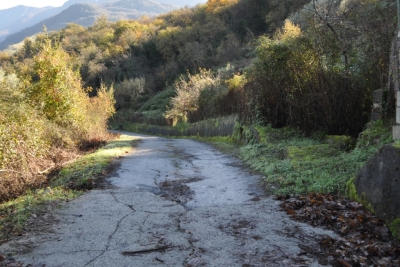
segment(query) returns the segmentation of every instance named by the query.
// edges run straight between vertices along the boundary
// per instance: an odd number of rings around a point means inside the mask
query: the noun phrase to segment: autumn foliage
[[[33,59],[33,69],[26,68],[19,74],[8,74],[0,68],[0,130],[0,202],[17,196],[30,188],[46,184],[46,172],[64,160],[68,151],[72,151],[92,139],[100,140],[106,138],[106,121],[114,111],[113,92],[103,87],[99,90],[96,97],[89,98],[87,91],[83,88],[79,73],[74,68],[70,57],[61,47],[53,45],[49,42],[44,42],[39,52]]]

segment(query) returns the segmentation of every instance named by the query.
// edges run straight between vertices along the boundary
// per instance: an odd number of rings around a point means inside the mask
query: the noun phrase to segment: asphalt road
[[[32,266],[178,266],[230,266],[321,266],[318,262],[318,257],[309,252],[318,250],[317,236],[333,233],[289,220],[286,214],[279,210],[279,202],[265,195],[260,184],[260,176],[250,173],[242,167],[240,161],[218,151],[209,145],[191,140],[176,140],[134,134],[142,140],[136,149],[121,160],[121,167],[107,180],[111,183],[107,188],[93,190],[57,209],[54,216],[57,222],[34,235],[23,237],[0,246],[0,251],[14,254],[16,259]]]

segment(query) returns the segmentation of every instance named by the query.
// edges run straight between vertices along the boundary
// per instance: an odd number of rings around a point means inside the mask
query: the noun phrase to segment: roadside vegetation
[[[380,145],[392,141],[388,130],[394,115],[394,93],[389,70],[390,51],[396,25],[395,0],[389,0],[267,0],[211,0],[192,8],[185,7],[154,18],[144,17],[138,20],[109,21],[104,17],[98,18],[93,26],[87,28],[72,23],[60,31],[39,33],[33,40],[29,38],[12,54],[0,51],[0,202],[17,199],[21,194],[47,188],[49,172],[65,166],[80,153],[101,145],[112,137],[107,132],[108,119],[112,116],[111,123],[115,129],[122,129],[131,122],[131,129],[165,132],[171,127],[178,135],[183,132],[196,136],[213,136],[209,133],[219,129],[218,118],[234,118],[238,125],[232,137],[223,137],[225,142],[243,143],[237,151],[246,164],[265,175],[266,188],[274,193],[295,194],[310,192],[332,192],[343,195],[346,184]],[[76,167],[60,171],[61,176],[54,180],[52,186],[75,188],[90,187],[93,174],[104,167],[102,163],[86,169],[88,159],[75,161]],[[384,88],[382,121],[367,126],[372,108],[372,91]],[[208,122],[214,126],[203,135],[197,134],[197,129],[203,129]]]
[[[90,88],[84,88],[74,58],[64,51],[59,44],[45,38],[28,64],[17,63],[6,70],[0,67],[0,241],[4,241],[10,233],[21,232],[30,216],[35,216],[45,210],[47,206],[78,195],[81,190],[90,186],[97,175],[101,174],[118,152],[112,151],[112,145],[104,146],[103,155],[98,152],[92,155],[82,156],[94,149],[104,145],[108,141],[116,138],[107,131],[107,121],[114,112],[114,98],[112,89],[102,85],[93,96],[89,96]],[[123,150],[127,149],[125,143]],[[79,190],[73,192],[72,188]]]
[[[70,163],[48,175],[47,178],[40,187],[30,189],[20,196],[11,200],[0,203],[0,243],[4,242],[12,234],[20,234],[30,227],[29,220],[40,220],[42,216],[48,215],[63,202],[81,195],[85,191],[97,187],[103,177],[112,170],[111,163],[117,158],[122,156],[131,151],[136,142],[134,138],[130,136],[123,135],[109,141],[99,149],[82,156]]]
[[[247,144],[239,148],[239,156],[250,168],[263,174],[266,190],[274,194],[291,195],[298,195],[310,193],[330,193],[342,196],[346,194],[346,184],[349,180],[354,178],[371,157],[383,144],[393,143],[390,127],[380,122],[368,125],[357,140],[344,136],[321,136],[317,135],[306,137],[298,132],[289,128],[275,129],[268,127],[257,127],[260,142]]]
[[[321,132],[308,136],[299,130],[291,127],[279,128],[274,128],[270,126],[248,126],[235,123],[236,117],[223,117],[225,118],[212,119],[196,123],[183,123],[169,127],[127,123],[120,125],[124,130],[181,138],[189,138],[210,143],[223,152],[240,158],[251,171],[255,171],[263,175],[262,183],[267,192],[274,195],[288,195],[297,196],[310,193],[324,193],[350,197],[359,200],[353,192],[354,188],[348,186],[350,180],[354,179],[361,169],[380,147],[386,144],[394,144],[390,124],[379,121],[367,124],[366,128],[361,132],[358,138],[342,135],[327,135]],[[235,125],[233,134],[226,134],[232,131],[232,125]]]
[[[17,197],[32,188],[40,187],[46,180],[46,175],[50,170],[59,166],[70,159],[76,151],[101,143],[110,138],[107,129],[107,121],[114,111],[112,90],[101,87],[95,97],[90,98],[81,84],[81,80],[73,65],[70,56],[62,49],[48,40],[42,46],[40,52],[33,58],[30,66],[20,65],[13,74],[0,69],[0,184],[0,202]]]

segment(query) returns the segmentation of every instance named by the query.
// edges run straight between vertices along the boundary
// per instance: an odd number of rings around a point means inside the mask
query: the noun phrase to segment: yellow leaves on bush
[[[83,116],[81,107],[85,105],[87,96],[82,87],[80,77],[78,72],[73,70],[71,59],[65,51],[58,47],[52,47],[51,43],[48,42],[43,45],[42,50],[38,55],[34,57],[34,70],[39,79],[36,83],[34,83],[27,88],[27,98],[29,103],[44,114],[46,118],[62,126],[71,127],[79,129]]]
[[[45,115],[47,119],[62,127],[66,127],[75,133],[78,138],[90,138],[91,134],[101,133],[105,133],[107,119],[114,113],[114,103],[113,92],[108,90],[103,86],[99,89],[97,97],[90,99],[82,85],[81,78],[78,71],[74,70],[71,57],[63,50],[57,46],[54,47],[48,42],[43,45],[42,51],[34,58],[35,66],[35,72],[40,79],[29,87],[27,96],[30,103]]]
[[[0,170],[0,201],[6,199],[16,196],[32,184],[43,182],[43,177],[38,177],[38,179],[33,179],[33,175],[44,169],[42,162],[49,150],[50,144],[46,138],[47,130],[45,126],[46,122],[41,118],[36,110],[24,102],[22,87],[20,86],[20,82],[16,75],[6,75],[0,68]]]
[[[209,12],[213,12],[217,11],[222,8],[225,7],[233,5],[238,3],[238,0],[208,0],[206,4],[208,13]]]
[[[241,88],[246,84],[247,80],[245,76],[243,75],[237,75],[235,74],[231,79],[227,80],[227,83],[230,90],[237,90]]]
[[[188,72],[188,77],[187,81],[182,75],[178,81],[176,81],[174,86],[177,94],[171,101],[172,106],[165,114],[166,119],[173,119],[175,125],[180,121],[187,121],[187,117],[189,113],[198,109],[199,105],[199,99],[201,92],[207,89],[214,89],[220,85],[221,81],[219,74],[214,75],[211,70],[201,69],[199,73],[195,75],[190,75]]]
[[[42,184],[46,179],[42,172],[58,162],[54,151],[74,148],[81,143],[93,139],[103,140],[107,133],[107,120],[114,112],[114,101],[112,87],[109,91],[104,85],[98,91],[96,97],[90,99],[82,85],[79,73],[74,67],[73,59],[63,50],[58,46],[54,46],[49,42],[44,42],[39,53],[34,58],[33,71],[25,71],[23,83],[16,75],[6,75],[4,71],[0,68],[0,202],[17,196],[28,189]]]
[[[95,139],[99,140],[103,140],[105,135],[107,135],[107,119],[115,113],[114,103],[115,104],[114,96],[114,92],[112,87],[108,89],[103,83],[97,93],[97,97],[90,98],[88,104],[86,108],[85,124],[91,126],[86,129],[86,139],[89,140]]]
[[[299,26],[294,24],[294,23],[287,19],[282,29],[278,30],[275,34],[275,36],[274,36],[276,40],[286,41],[300,37],[302,34],[301,30]]]

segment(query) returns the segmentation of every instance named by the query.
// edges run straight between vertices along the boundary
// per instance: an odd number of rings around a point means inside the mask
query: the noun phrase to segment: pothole
[[[185,184],[197,182],[203,180],[203,178],[197,177],[192,177],[194,178],[189,178],[171,181],[169,180],[161,182],[158,185],[161,191],[161,196],[172,201],[174,201],[178,203],[183,204],[193,199],[194,191],[190,189],[191,188]]]

